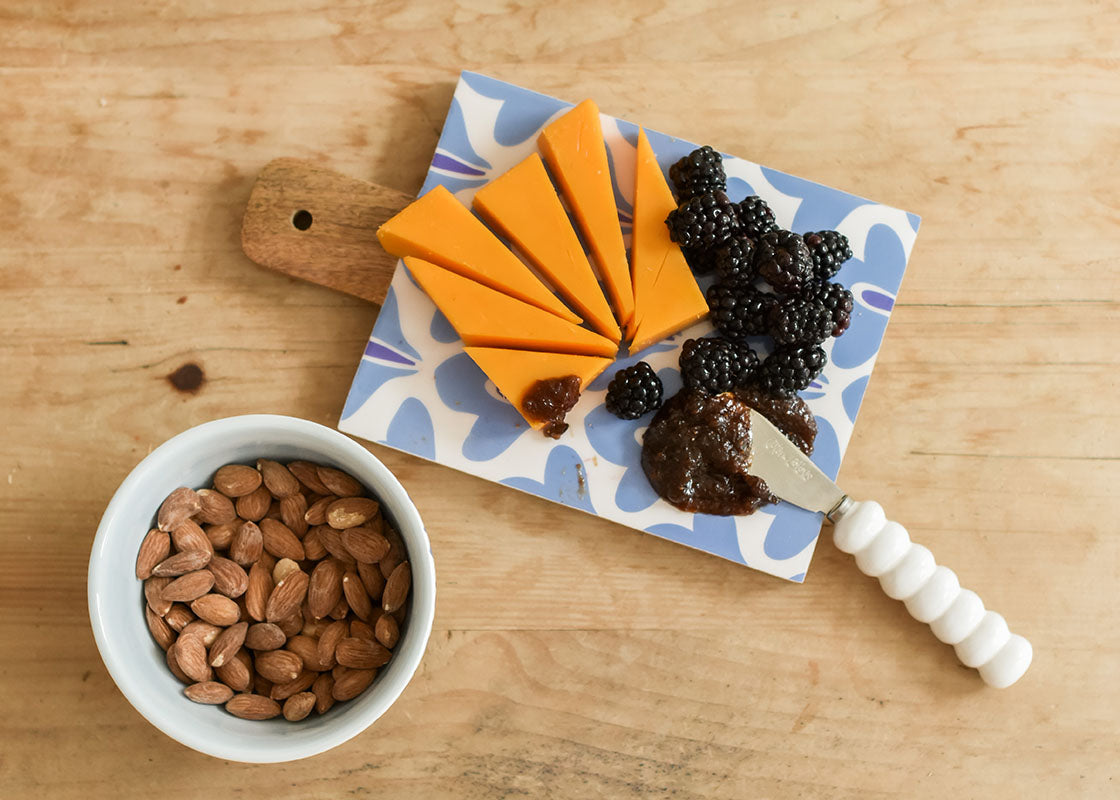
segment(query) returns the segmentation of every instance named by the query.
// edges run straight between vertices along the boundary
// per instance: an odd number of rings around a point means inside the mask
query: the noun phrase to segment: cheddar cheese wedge
[[[468,346],[494,347],[599,356],[613,359],[617,354],[617,343],[554,315],[422,259],[406,256],[403,261],[411,274],[433,301]]]
[[[574,214],[598,266],[619,323],[627,324],[634,310],[633,292],[598,109],[590,98],[545,127],[538,139],[538,146]]]
[[[479,190],[474,196],[473,205],[485,221],[514,244],[530,263],[550,281],[567,302],[581,314],[595,330],[616,342],[621,339],[621,333],[586,255],[538,155],[535,153]]]
[[[643,129],[638,131],[633,233],[631,255],[635,293],[635,312],[629,329],[633,332],[630,353],[635,353],[703,318],[708,312],[707,301],[698,286],[679,246],[671,240],[664,221],[669,212],[676,208],[676,203]]]
[[[379,227],[376,235],[385,250],[398,257],[413,256],[438,265],[573,323],[580,323],[582,319],[565,306],[493,233],[444,187],[437,185]]]
[[[526,396],[538,381],[565,377],[573,375],[579,378],[581,392],[613,362],[610,358],[494,348],[464,347],[465,351],[487,375],[501,393],[516,407],[533,429],[541,429],[546,423],[526,411],[524,403]]]

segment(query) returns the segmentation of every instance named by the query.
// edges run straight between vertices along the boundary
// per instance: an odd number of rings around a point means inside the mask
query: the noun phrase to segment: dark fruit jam
[[[807,455],[811,455],[817,431],[816,421],[804,400],[797,396],[788,397],[764,393],[754,387],[734,389],[735,397],[760,413],[791,440],[795,445]]]
[[[565,416],[575,405],[578,400],[580,391],[580,379],[575,374],[563,377],[539,380],[529,390],[522,402],[523,409],[532,419],[545,423],[542,432],[545,436],[556,439],[568,429],[568,424],[563,422]]]

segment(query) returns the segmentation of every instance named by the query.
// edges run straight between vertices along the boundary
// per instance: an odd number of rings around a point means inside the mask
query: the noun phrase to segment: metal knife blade
[[[760,413],[752,409],[750,413],[750,421],[752,436],[752,459],[749,473],[763,479],[772,493],[781,499],[803,508],[828,515],[840,506],[846,496],[805,454]]]

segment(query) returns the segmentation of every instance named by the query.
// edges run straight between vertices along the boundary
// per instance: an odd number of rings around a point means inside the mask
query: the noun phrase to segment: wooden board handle
[[[247,256],[261,266],[379,304],[385,299],[398,259],[383,250],[376,239],[376,228],[415,199],[405,193],[342,175],[298,159],[282,158],[270,162],[261,172],[251,192],[242,227],[242,247]]]

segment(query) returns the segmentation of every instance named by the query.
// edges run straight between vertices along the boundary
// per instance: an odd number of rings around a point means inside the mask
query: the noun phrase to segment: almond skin
[[[307,599],[312,616],[318,619],[326,617],[337,604],[342,596],[342,588],[343,566],[333,558],[319,562],[311,573]]]
[[[248,575],[242,567],[232,560],[216,555],[211,560],[207,568],[214,575],[214,589],[229,598],[236,598],[242,596],[248,588]]]
[[[201,638],[194,636],[181,636],[175,643],[175,657],[181,670],[195,682],[205,682],[212,680],[212,670],[207,661],[207,652]]]
[[[230,498],[239,498],[249,494],[261,486],[262,476],[257,470],[245,465],[232,464],[221,467],[215,474],[213,484],[218,491]]]
[[[169,534],[156,528],[151,530],[141,542],[137,558],[135,575],[140,580],[145,580],[151,576],[154,567],[169,556],[170,552],[171,542]]]
[[[283,701],[296,694],[307,691],[313,684],[319,673],[304,669],[294,680],[284,683],[278,683],[273,686],[269,696],[273,699],[279,701]]]
[[[165,587],[161,593],[161,597],[164,601],[189,603],[208,593],[214,584],[214,577],[212,573],[204,569],[188,573],[175,579]]]
[[[390,552],[379,561],[379,568],[384,578],[388,578],[398,565],[406,559],[406,551],[402,540],[396,530],[382,518],[383,524],[381,528],[381,533],[390,543]]]
[[[195,615],[190,611],[189,607],[181,603],[174,603],[168,612],[164,615],[164,619],[171,628],[177,632],[181,632],[188,624],[196,619]]]
[[[213,553],[209,550],[192,550],[177,553],[168,557],[153,567],[152,575],[160,577],[176,577],[202,569],[208,565]]]
[[[166,650],[166,663],[169,670],[177,680],[184,684],[188,685],[194,683],[190,677],[185,674],[179,666],[175,655],[176,647],[173,645]]]
[[[335,651],[335,657],[339,664],[354,669],[373,669],[384,665],[390,660],[392,653],[379,643],[365,639],[348,637],[340,640]]]
[[[315,561],[319,561],[327,556],[328,552],[323,545],[319,534],[316,528],[311,528],[304,536],[302,542],[308,560]]]
[[[274,583],[278,583],[284,579],[287,575],[300,570],[299,564],[295,561],[289,558],[281,558],[272,570],[272,576]]]
[[[320,495],[330,494],[329,489],[323,484],[318,475],[318,467],[314,463],[298,460],[287,463],[288,470],[296,477],[299,482],[311,492]]]
[[[229,557],[243,567],[248,567],[257,562],[260,558],[263,551],[263,534],[255,522],[247,520],[240,526],[231,543],[229,550]]]
[[[204,532],[215,550],[228,550],[236,533],[243,521],[235,517],[232,522],[215,525],[205,525]]]
[[[238,517],[248,521],[258,522],[268,514],[273,498],[265,486],[259,486],[256,490],[238,498],[235,504],[235,509]]]
[[[368,623],[358,619],[354,619],[349,622],[349,637],[363,639],[369,641],[375,641],[375,633],[373,628]],[[378,610],[378,615],[381,615],[382,611]]]
[[[244,596],[248,612],[253,619],[260,621],[265,620],[267,602],[274,588],[274,584],[271,575],[271,570],[265,567],[262,563],[258,562],[251,567],[248,576],[248,586]]]
[[[224,595],[211,593],[202,596],[191,602],[191,610],[201,619],[217,626],[224,627],[235,625],[240,619],[240,610],[235,602]]]
[[[208,551],[213,555],[213,545],[200,526],[191,519],[186,519],[170,533],[171,539],[177,551]]]
[[[255,669],[261,676],[274,683],[284,684],[296,679],[303,669],[303,662],[297,654],[287,650],[272,650],[258,653],[254,660]]]
[[[321,674],[316,679],[311,688],[312,693],[315,697],[315,709],[318,714],[324,714],[334,705],[335,701],[333,697],[334,678],[328,674]]]
[[[196,517],[199,523],[217,525],[232,523],[236,517],[234,505],[230,498],[218,491],[207,489],[202,489],[197,492],[200,499],[201,508]]]
[[[198,638],[207,649],[215,642],[223,629],[202,620],[195,620],[184,627],[179,636],[180,640],[189,637]]]
[[[369,620],[373,610],[371,602],[356,571],[347,571],[343,577],[342,583],[344,595],[352,612],[361,620]]]
[[[227,711],[237,717],[249,720],[266,720],[281,715],[281,706],[275,701],[268,697],[255,694],[237,694],[224,705]]]
[[[214,642],[210,649],[210,665],[216,669],[231,660],[244,644],[248,628],[248,622],[239,622],[223,630]]]
[[[280,521],[266,518],[259,523],[259,527],[262,534],[264,549],[278,559],[290,559],[294,561],[302,561],[306,557],[303,545],[293,531]]]
[[[165,651],[173,644],[176,638],[176,634],[163,618],[154,612],[150,606],[145,606],[145,618],[150,632],[158,645]]]
[[[184,693],[191,701],[202,704],[220,705],[225,703],[231,699],[234,692],[228,685],[213,681],[207,681],[193,684],[184,689]]]
[[[369,527],[352,527],[341,532],[340,537],[344,547],[353,557],[356,562],[361,563],[373,564],[378,562],[388,554],[391,548],[389,541],[377,531]]]
[[[305,512],[304,517],[305,521],[312,526],[327,524],[327,510],[331,504],[335,502],[338,498],[332,495],[328,495],[319,499],[309,506]]]
[[[148,608],[161,617],[167,614],[172,607],[174,601],[166,600],[162,597],[163,590],[172,582],[171,578],[154,576],[144,581],[144,593]]]
[[[358,696],[371,684],[376,676],[376,669],[345,669],[335,676],[332,691],[332,698],[338,701],[346,701]]]
[[[327,552],[340,561],[348,566],[353,565],[355,561],[343,544],[340,532],[326,525],[313,527],[307,535],[317,534],[320,542]]]
[[[391,649],[398,643],[400,636],[399,626],[394,618],[390,615],[386,614],[382,614],[378,619],[374,627],[375,638],[386,648]]]
[[[283,704],[282,712],[285,719],[292,722],[297,722],[306,718],[314,708],[316,703],[316,699],[315,695],[308,691],[304,691],[289,697]]]
[[[271,623],[261,622],[248,627],[244,644],[251,649],[261,651],[279,649],[285,644],[287,637],[279,627]]]
[[[290,638],[299,634],[303,626],[302,611],[297,611],[291,616],[280,620],[275,623],[282,631],[286,637]]]
[[[199,512],[201,508],[201,502],[196,492],[186,487],[179,487],[170,493],[160,507],[157,515],[158,529],[169,533],[183,522]]]
[[[304,669],[319,672],[327,671],[331,667],[324,664],[318,659],[318,641],[311,637],[300,634],[290,638],[284,647],[300,656]]]
[[[369,498],[361,497],[344,497],[331,503],[326,512],[327,523],[332,527],[338,530],[343,530],[364,524],[375,517],[378,513],[380,507],[378,502]]]
[[[309,578],[306,573],[299,571],[289,575],[274,588],[269,596],[266,606],[265,616],[268,621],[274,623],[291,618],[299,611],[308,590]]]
[[[333,668],[336,664],[335,651],[339,641],[347,636],[348,628],[346,621],[333,621],[326,629],[318,639],[317,648],[317,661],[327,669]]]
[[[262,476],[263,482],[273,497],[282,498],[299,493],[301,486],[296,477],[290,472],[286,466],[275,461],[260,459],[257,463],[257,467]]]
[[[233,690],[239,692],[248,691],[251,685],[251,671],[244,661],[235,656],[220,666],[215,668],[218,678]]]
[[[379,568],[375,565],[358,562],[357,567],[357,571],[368,594],[373,602],[379,605],[385,582],[385,578],[381,573]]]
[[[346,618],[350,612],[349,606],[345,597],[342,597],[334,609],[332,609],[328,616],[333,620],[342,620]]]
[[[411,587],[411,572],[409,563],[405,561],[398,565],[387,578],[385,587],[382,597],[382,606],[385,611],[392,613],[403,607]]]
[[[317,473],[323,485],[328,491],[320,494],[333,494],[341,498],[359,496],[363,494],[363,488],[359,482],[343,471],[328,466],[317,466]]]
[[[297,537],[302,538],[310,528],[305,516],[308,509],[308,504],[305,496],[299,493],[280,499],[280,519]]]

